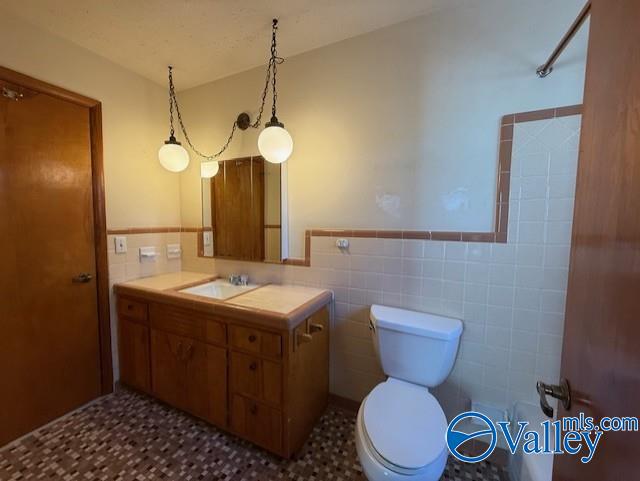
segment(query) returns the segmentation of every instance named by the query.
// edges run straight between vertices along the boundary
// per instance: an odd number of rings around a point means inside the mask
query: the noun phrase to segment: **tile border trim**
[[[495,209],[495,219],[494,232],[461,232],[396,230],[335,229],[310,229],[305,231],[305,257],[301,259],[288,258],[283,260],[283,264],[309,267],[311,263],[310,254],[310,237],[341,237],[430,240],[499,243],[506,243],[508,236],[508,223],[513,133],[515,124],[525,122],[557,118],[582,114],[583,110],[582,104],[503,115],[500,125],[500,138],[498,158],[498,170]]]

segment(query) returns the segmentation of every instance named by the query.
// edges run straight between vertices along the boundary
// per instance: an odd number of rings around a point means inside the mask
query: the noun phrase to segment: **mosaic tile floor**
[[[315,428],[308,442],[295,460],[282,460],[202,422],[141,395],[122,390],[63,418],[0,451],[0,480],[35,480],[42,479],[135,481],[158,480],[238,480],[255,481],[278,480],[304,481],[343,480],[365,480],[357,459],[353,436],[355,415],[338,408],[330,407]],[[500,469],[486,462],[475,465],[461,464],[450,460],[442,479],[452,481],[502,481]]]

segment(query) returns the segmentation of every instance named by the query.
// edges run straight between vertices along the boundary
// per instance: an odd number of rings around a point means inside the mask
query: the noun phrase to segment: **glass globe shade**
[[[219,169],[219,165],[218,161],[210,161],[206,162],[201,162],[201,178],[212,178],[218,173]]]
[[[291,135],[281,126],[267,126],[260,134],[258,140],[258,148],[262,156],[269,162],[279,164],[287,160],[291,155],[293,148],[293,141]]]
[[[159,161],[164,168],[172,172],[180,172],[186,169],[189,163],[189,156],[187,151],[180,145],[176,143],[165,143],[159,150]]]

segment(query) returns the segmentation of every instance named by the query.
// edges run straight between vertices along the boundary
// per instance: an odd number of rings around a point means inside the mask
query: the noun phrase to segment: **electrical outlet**
[[[127,240],[125,236],[116,236],[114,240],[115,244],[115,252],[118,254],[126,253],[127,251]]]

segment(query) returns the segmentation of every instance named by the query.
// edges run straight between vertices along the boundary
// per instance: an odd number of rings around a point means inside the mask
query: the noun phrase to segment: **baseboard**
[[[357,413],[359,409],[361,402],[350,399],[331,393],[329,395],[329,404],[336,407],[340,408],[353,413]]]

